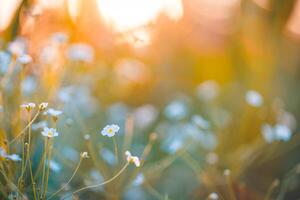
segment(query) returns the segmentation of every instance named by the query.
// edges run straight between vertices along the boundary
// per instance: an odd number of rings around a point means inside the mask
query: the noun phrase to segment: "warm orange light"
[[[2,31],[6,29],[9,25],[10,24],[13,17],[15,13],[21,2],[21,0],[0,0],[0,31]]]
[[[176,20],[180,18],[183,13],[182,4],[181,0],[97,0],[98,6],[99,11],[105,22],[115,30],[122,32],[130,30],[147,24],[155,20],[159,14],[163,13],[168,16],[172,19]]]

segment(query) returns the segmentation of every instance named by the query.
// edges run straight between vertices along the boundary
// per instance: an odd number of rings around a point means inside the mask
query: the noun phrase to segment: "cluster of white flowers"
[[[292,136],[292,132],[290,128],[288,126],[281,124],[277,124],[274,126],[269,125],[271,124],[264,124],[261,129],[262,133],[262,134],[264,138],[267,143],[271,143],[274,141],[285,141],[285,142],[290,140]]]
[[[32,102],[28,103],[27,103],[20,105],[20,107],[25,109],[29,112],[35,108],[36,106],[36,104]],[[47,108],[48,107],[48,103],[47,102],[43,102],[39,104],[39,110],[43,110]]]

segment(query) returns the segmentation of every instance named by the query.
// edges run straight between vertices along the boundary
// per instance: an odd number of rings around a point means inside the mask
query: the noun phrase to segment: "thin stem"
[[[44,189],[45,174],[46,170],[46,163],[48,150],[47,152],[49,140],[48,136],[46,139],[45,137],[44,149],[44,153],[43,168],[42,179],[41,194],[41,199],[42,197],[42,192]]]
[[[127,167],[128,167],[129,163],[127,162],[119,172],[114,176],[106,181],[102,183],[97,184],[84,187],[77,190],[73,192],[72,191],[72,195],[73,195],[82,191],[88,189],[99,187],[109,183],[116,179],[121,174],[124,172]],[[63,198],[63,200],[70,196],[71,195],[67,195],[67,196]]]
[[[118,147],[117,142],[114,136],[113,138],[114,148],[115,156],[117,163],[119,162],[118,153]]]
[[[52,199],[55,195],[62,191],[72,180],[76,174],[81,164],[82,160],[81,156],[80,159],[75,170],[72,175],[69,179],[66,184],[63,185],[65,186],[63,186],[58,190],[52,194],[50,196],[47,200],[48,200]]]
[[[28,160],[29,164],[30,177],[31,179],[33,192],[34,196],[34,200],[38,199],[36,197],[36,185],[34,179],[32,170],[32,166],[30,157],[31,141],[31,126],[29,126],[28,131],[28,142],[27,153],[26,160]],[[28,124],[30,124],[31,120],[31,112],[29,112],[28,117]]]
[[[39,110],[34,117],[32,119],[22,131],[14,138],[8,143],[8,147],[9,146],[17,140],[15,139],[17,139],[21,136],[22,136],[23,133],[25,137],[25,133],[28,128],[32,125],[38,116],[40,112]]]
[[[236,200],[236,198],[234,192],[233,185],[232,187],[231,174],[229,173],[227,174],[225,174],[225,176],[228,188],[228,192],[230,197],[230,199],[235,200]]]
[[[52,141],[48,142],[50,143],[48,151],[49,151],[48,154],[48,160],[47,165],[48,165],[45,182],[45,185],[43,197],[45,200],[47,193],[46,195],[48,187],[48,183],[50,171],[51,163],[50,165],[52,153],[52,146],[53,148],[52,144],[53,145],[52,143],[51,145]]]
[[[274,190],[279,184],[279,180],[277,179],[275,180],[274,180],[268,189],[268,190],[264,198],[264,200],[269,200]]]

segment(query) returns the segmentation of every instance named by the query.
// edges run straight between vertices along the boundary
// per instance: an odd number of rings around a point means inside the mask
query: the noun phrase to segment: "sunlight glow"
[[[0,0],[0,31],[5,30],[9,25],[10,24],[13,17],[15,13],[15,12],[19,6],[21,2],[21,0]]]
[[[164,14],[173,20],[179,20],[183,14],[182,4],[181,0],[97,0],[98,7],[100,14],[103,18],[106,23],[111,26],[114,30],[122,32],[137,28],[138,27],[146,25],[154,21],[160,14]]]

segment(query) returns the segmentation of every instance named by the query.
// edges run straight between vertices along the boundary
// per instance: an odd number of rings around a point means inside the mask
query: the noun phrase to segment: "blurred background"
[[[1,91],[1,131],[11,133],[20,128],[18,109],[22,102],[37,102],[46,101],[65,112],[58,128],[64,135],[55,145],[67,157],[60,160],[61,167],[51,179],[53,187],[57,186],[61,171],[69,169],[64,163],[76,149],[85,149],[82,139],[85,133],[97,138],[101,129],[106,123],[116,123],[121,126],[121,138],[131,126],[133,134],[132,150],[139,155],[152,132],[156,133],[158,138],[142,170],[144,179],[137,185],[124,188],[120,199],[205,199],[214,191],[223,199],[300,199],[299,158],[300,149],[297,123],[300,115],[300,0],[294,0],[130,0],[0,0],[0,73],[2,79],[8,72],[12,75],[7,84]],[[32,56],[32,62],[9,71],[9,61],[20,52]],[[84,199],[112,199],[100,190],[85,194]],[[82,178],[75,181],[74,186],[80,185],[88,175],[88,170],[82,170]],[[225,173],[226,169],[230,170],[230,188]],[[168,164],[162,169],[156,169],[162,162]],[[92,164],[87,164],[86,169],[93,170]],[[104,158],[111,153],[101,151]],[[113,165],[109,157],[107,163]]]

